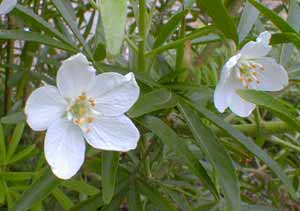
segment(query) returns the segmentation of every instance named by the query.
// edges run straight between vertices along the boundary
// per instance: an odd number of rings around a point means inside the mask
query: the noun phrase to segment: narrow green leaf
[[[78,191],[76,192],[82,193],[88,195],[94,195],[98,193],[99,193],[99,189],[83,181],[71,180],[67,180],[63,182],[62,185],[71,190]]]
[[[282,120],[288,123],[290,127],[291,127],[299,132],[300,132],[300,123],[296,118],[296,111],[293,111],[292,108],[288,108],[282,101],[278,100],[270,95],[265,93],[261,91],[251,90],[238,90],[237,93],[244,99],[248,101],[257,105],[262,106],[270,110],[277,116]]]
[[[205,117],[207,119],[212,122],[221,129],[228,135],[234,139],[242,145],[250,152],[256,156],[258,158],[265,162],[268,167],[276,174],[287,188],[290,193],[294,196],[295,196],[295,191],[288,177],[275,161],[264,151],[251,140],[238,130],[229,124],[227,123],[221,118],[211,112],[199,104],[195,104],[189,101],[185,101],[188,103],[201,113],[201,115]]]
[[[100,0],[99,2],[100,4],[101,16],[104,29],[106,44],[107,49],[108,53],[112,55],[116,55],[119,54],[122,44],[124,37],[125,31],[125,27],[127,15],[127,0],[113,0],[115,1],[107,0]]]
[[[8,181],[22,181],[31,179],[31,178],[37,174],[36,172],[0,172],[0,176],[4,179]]]
[[[157,188],[152,187],[147,183],[141,180],[138,180],[137,182],[138,190],[144,195],[156,206],[161,210],[166,211],[174,211],[178,210],[172,205],[172,203],[162,196],[156,189]]]
[[[300,36],[298,34],[286,32],[287,33],[280,33],[272,34],[271,42],[270,40],[271,45],[277,44],[288,43],[293,43],[298,49],[300,46]]]
[[[103,193],[99,193],[95,195],[86,200],[79,203],[73,207],[68,210],[69,211],[91,211],[96,210],[100,207],[104,205],[102,194]]]
[[[137,121],[141,124],[150,130],[156,135],[171,149],[180,157],[181,157],[193,172],[194,174],[198,176],[201,180],[216,198],[218,198],[218,193],[215,186],[205,169],[194,155],[188,148],[186,144],[174,131],[158,118],[148,116],[143,119]]]
[[[93,58],[90,47],[88,46],[79,29],[77,25],[76,20],[72,6],[71,2],[68,0],[52,0],[52,2],[55,6],[56,8],[62,16],[77,38],[83,47],[89,58],[90,59],[92,59]]]
[[[15,155],[9,158],[6,159],[8,159],[6,163],[6,164],[10,164],[22,161],[26,159],[27,158],[28,158],[33,155],[36,151],[35,152],[36,147],[35,145],[31,145],[27,147],[26,148],[19,152],[14,154]]]
[[[155,48],[148,52],[147,52],[145,56],[148,57],[154,56],[167,50],[177,48],[179,44],[180,45],[186,42],[186,41],[193,40],[199,38],[203,36],[206,36],[212,32],[212,30],[211,26],[206,26],[208,27],[203,27],[199,29],[198,29],[182,38],[176,40],[172,42],[166,44],[162,46]]]
[[[276,26],[283,32],[292,32],[296,33],[296,31],[284,20],[273,11],[267,8],[260,3],[255,0],[247,0],[260,11],[260,13],[266,17]]]
[[[176,104],[176,99],[172,93],[166,89],[162,88],[163,89],[158,89],[141,96],[134,106],[130,109],[128,113],[129,117],[134,118],[141,116],[148,113],[162,109],[174,107]]]
[[[52,192],[52,194],[63,208],[65,210],[70,208],[74,205],[72,201],[63,191],[58,188],[55,188]]]
[[[30,9],[19,4],[18,4],[13,11],[12,14],[17,16],[21,17],[24,22],[28,23],[36,28],[38,28],[45,31],[50,34],[55,36],[57,38],[64,42],[64,43],[74,47],[74,48],[77,46],[75,46],[62,34],[58,31],[51,25],[46,21],[38,15],[36,14]]]
[[[8,147],[7,158],[7,160],[10,160],[12,156],[16,150],[21,139],[25,125],[25,123],[19,123],[15,128],[15,130],[14,130],[12,138]]]
[[[227,203],[228,209],[234,211],[240,211],[240,191],[238,179],[231,159],[222,144],[217,141],[212,131],[203,124],[199,115],[193,108],[189,105],[183,101],[179,101],[178,105],[181,112],[185,118],[196,140],[196,142],[203,151],[208,159],[210,160],[213,165],[216,172],[216,175],[221,187]]]
[[[35,204],[41,201],[55,189],[61,182],[61,180],[60,180],[54,176],[51,172],[47,171],[46,171],[44,175],[41,177],[26,190],[19,201],[17,201],[16,205],[10,210],[13,211],[26,211],[32,207]]]
[[[242,211],[282,211],[280,210],[275,208],[263,206],[257,205],[243,205],[242,207]]]
[[[217,27],[219,29],[224,33],[226,37],[235,41],[236,43],[238,40],[238,35],[237,37],[236,27],[232,19],[227,12],[222,0],[197,0],[197,2],[198,6],[206,12],[212,18],[213,22]]]
[[[22,122],[24,122],[26,119],[26,117],[24,113],[22,112],[15,112],[17,113],[8,114],[8,115],[3,117],[0,119],[1,123],[6,124],[16,124]]]
[[[128,200],[128,210],[131,211],[138,211],[136,210],[142,211],[142,205],[139,193],[138,191],[136,182],[132,182],[132,184],[130,184],[127,198]]]
[[[181,23],[181,19],[187,14],[187,10],[183,10],[185,11],[182,11],[173,16],[169,21],[160,28],[160,32],[157,37],[153,45],[153,48],[156,48],[162,45],[174,32],[180,24]]]
[[[0,164],[3,164],[6,160],[6,142],[4,134],[4,132],[2,124],[0,124]]]
[[[249,33],[251,30],[257,19],[259,14],[258,10],[247,1],[245,5],[239,22],[238,29],[239,43],[241,43]]]
[[[111,200],[114,194],[115,188],[116,178],[119,161],[119,156],[121,155],[117,152],[103,151],[102,154],[102,184],[103,200],[105,204],[108,204]]]
[[[48,36],[44,35],[34,32],[19,30],[0,30],[0,40],[22,40],[40,43],[43,44],[48,45],[48,46],[64,50],[71,52],[77,52],[77,49],[73,49],[75,48],[69,46],[58,40],[56,40]]]

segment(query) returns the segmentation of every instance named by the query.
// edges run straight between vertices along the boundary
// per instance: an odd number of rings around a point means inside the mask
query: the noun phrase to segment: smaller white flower
[[[113,72],[96,75],[95,70],[90,64],[84,55],[78,54],[63,62],[57,74],[57,87],[48,85],[37,89],[30,95],[26,103],[25,110],[27,117],[27,122],[32,129],[36,131],[40,131],[47,130],[44,145],[46,159],[55,175],[62,179],[68,179],[75,175],[80,168],[84,161],[85,153],[85,145],[84,138],[92,146],[97,149],[117,151],[128,151],[136,148],[140,135],[138,130],[129,118],[124,115],[132,106],[137,100],[139,96],[139,88],[132,72],[124,76]]]
[[[253,41],[248,42],[239,52],[239,53],[229,59],[223,67],[220,80],[214,93],[214,103],[219,112],[224,112],[228,106],[232,112],[242,117],[248,117],[255,108],[255,104],[246,101],[239,96],[236,92],[236,90],[243,89],[250,89],[266,91],[279,91],[288,85],[288,75],[285,69],[272,58],[266,57],[272,47],[269,45],[271,34],[266,31],[259,35],[255,42]]]
[[[13,10],[17,3],[17,0],[3,0],[1,4],[0,2],[0,15],[3,15],[8,13],[12,10]]]

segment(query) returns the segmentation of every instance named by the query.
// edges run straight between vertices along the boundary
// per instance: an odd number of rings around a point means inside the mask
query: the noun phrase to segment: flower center
[[[261,72],[265,70],[264,66],[255,62],[251,61],[242,61],[238,63],[235,68],[237,77],[242,83],[245,88],[249,88],[250,85],[255,83],[258,84],[262,81],[259,80],[259,75]]]
[[[88,128],[88,124],[92,123],[95,119],[96,116],[100,115],[100,112],[94,110],[95,104],[95,100],[86,96],[84,92],[82,94],[70,102],[67,113],[67,118],[71,121],[76,125],[77,125],[86,132],[88,132],[91,130]]]

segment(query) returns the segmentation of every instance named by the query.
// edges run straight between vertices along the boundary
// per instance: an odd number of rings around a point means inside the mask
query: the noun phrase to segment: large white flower
[[[136,148],[140,135],[138,130],[128,117],[124,115],[136,101],[139,95],[139,88],[132,72],[124,76],[113,72],[96,75],[95,70],[89,63],[85,56],[80,53],[64,61],[57,74],[57,88],[53,86],[47,85],[36,90],[31,94],[27,101],[25,109],[29,126],[36,131],[40,131],[47,130],[44,144],[46,161],[50,164],[53,173],[58,177],[64,179],[68,179],[77,173],[84,161],[85,153],[85,144],[84,139],[92,146],[97,149],[117,151],[128,151]]]
[[[221,77],[214,93],[214,103],[219,112],[224,112],[227,107],[228,107],[236,114],[242,117],[248,117],[255,108],[255,104],[246,101],[239,96],[235,91],[239,89],[252,89],[266,91],[278,91],[284,88],[288,83],[288,75],[285,69],[272,58],[266,57],[272,47],[269,45],[271,34],[267,31],[260,34],[255,42],[253,41],[248,42],[239,52],[239,53],[229,59],[224,66],[221,73]]]
[[[0,2],[0,15],[9,13],[16,5],[17,4],[17,0],[3,0],[1,4]]]

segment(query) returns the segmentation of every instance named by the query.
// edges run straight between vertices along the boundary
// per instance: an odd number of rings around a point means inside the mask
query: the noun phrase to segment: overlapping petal
[[[46,130],[50,125],[54,121],[62,117],[67,108],[67,103],[60,94],[56,87],[47,85],[36,90],[30,95],[26,103],[25,109],[25,113],[27,117],[27,122],[32,129],[38,131]]]
[[[56,176],[62,179],[68,179],[75,175],[78,171],[82,165],[84,161],[85,151],[85,144],[84,139],[81,132],[79,128],[66,119],[59,119],[52,124],[48,129],[46,135],[44,147],[45,149],[45,156],[47,161],[50,165],[53,172]]]
[[[3,0],[0,4],[0,15],[9,13],[12,9],[13,10],[17,3],[17,0]]]
[[[95,74],[95,70],[90,64],[86,57],[81,53],[71,57],[63,62],[57,74],[57,85],[60,92],[65,98],[71,99],[76,97],[86,92],[93,84],[96,76]]]
[[[140,135],[138,130],[129,118],[123,115],[116,117],[100,117],[93,122],[89,126],[90,131],[84,134],[85,137],[88,143],[95,148],[104,150],[121,151],[125,152],[136,148]]]
[[[271,37],[271,33],[267,31],[265,31],[258,36],[255,42],[253,41],[248,42],[241,50],[240,53],[244,59],[250,59],[262,57],[266,56],[270,51],[272,47],[269,44]]]
[[[279,64],[272,58],[263,57],[263,58],[256,59],[256,62],[260,64],[265,68],[259,72],[258,78],[261,82],[257,84],[256,85],[255,89],[265,91],[277,91],[281,90],[288,85],[288,75],[286,71],[283,66]]]
[[[104,73],[97,76],[94,84],[88,92],[87,95],[95,99],[96,105],[95,109],[105,116],[118,116],[128,111],[137,100],[139,96],[140,90],[138,86],[133,73],[129,73],[124,76],[118,73],[111,72],[109,73]]]

